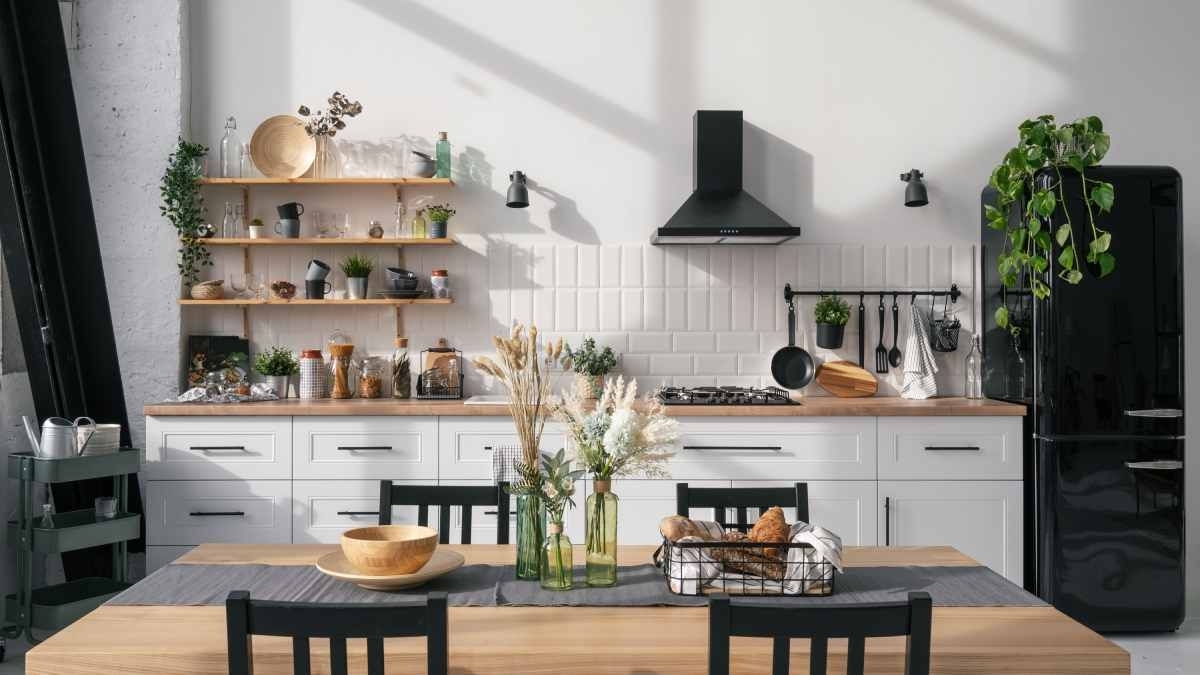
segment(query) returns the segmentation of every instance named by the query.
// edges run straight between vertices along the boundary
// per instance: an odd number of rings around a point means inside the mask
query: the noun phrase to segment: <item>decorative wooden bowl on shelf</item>
[[[296,178],[304,175],[312,164],[316,154],[316,141],[305,130],[303,121],[290,115],[277,115],[267,119],[258,126],[252,135],[249,152],[254,165],[266,176],[276,178]]]
[[[415,573],[429,562],[438,545],[438,532],[432,528],[412,525],[385,525],[352,529],[342,534],[340,547],[346,558],[355,569],[362,574],[378,576],[387,575],[405,575]]]
[[[190,287],[190,297],[197,300],[211,300],[222,299],[224,295],[223,288],[223,280],[215,280],[196,283]]]

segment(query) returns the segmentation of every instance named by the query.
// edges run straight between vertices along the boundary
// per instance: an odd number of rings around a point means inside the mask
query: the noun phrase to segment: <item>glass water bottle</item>
[[[436,170],[435,177],[440,178],[451,178],[451,148],[448,138],[447,132],[443,131],[439,133],[439,139],[436,144],[435,150]]]
[[[225,202],[224,213],[221,229],[221,238],[231,238],[236,236],[236,224],[232,202]]]
[[[982,384],[982,357],[979,336],[975,334],[972,338],[972,347],[965,360],[965,383],[964,396],[969,399],[983,399]]]
[[[225,132],[220,142],[220,165],[221,177],[230,178],[243,178],[242,164],[243,165],[244,148],[236,131],[237,127],[236,119],[232,115],[226,119]]]

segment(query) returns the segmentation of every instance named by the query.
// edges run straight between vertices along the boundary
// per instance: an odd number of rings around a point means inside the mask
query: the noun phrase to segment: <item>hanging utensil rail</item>
[[[790,302],[796,296],[820,296],[824,295],[843,296],[894,295],[899,297],[910,296],[914,301],[917,296],[941,297],[949,296],[950,302],[956,302],[963,293],[955,283],[947,290],[922,290],[918,291],[899,289],[860,290],[829,290],[803,291],[793,290],[788,283],[784,290],[784,302]]]

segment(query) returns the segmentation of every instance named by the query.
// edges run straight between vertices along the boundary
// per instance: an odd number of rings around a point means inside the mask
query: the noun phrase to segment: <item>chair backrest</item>
[[[368,675],[384,675],[384,638],[427,636],[427,672],[431,675],[446,675],[448,670],[447,596],[445,592],[430,592],[425,602],[418,604],[349,604],[303,603],[252,600],[248,591],[233,591],[226,597],[228,665],[230,675],[253,675],[252,635],[291,636],[293,648],[293,672],[299,675],[311,674],[310,638],[329,639],[330,672],[334,675],[347,675],[347,639],[366,638]]]
[[[820,605],[797,607],[743,604],[723,593],[710,595],[709,616],[709,675],[728,675],[730,636],[774,637],[772,675],[786,675],[789,671],[790,638],[810,638],[810,673],[826,673],[829,638],[848,638],[847,675],[864,675],[865,638],[908,635],[905,675],[928,675],[930,662],[931,598],[926,592],[911,592],[907,602],[875,603],[842,606]]]
[[[504,482],[491,486],[449,486],[395,485],[389,480],[382,480],[380,486],[379,525],[392,524],[391,511],[393,506],[405,505],[418,507],[418,525],[428,526],[430,505],[439,506],[439,542],[443,544],[449,543],[451,505],[461,507],[461,544],[471,544],[472,506],[495,506],[497,518],[497,544],[509,544],[509,504],[508,483]]]
[[[807,483],[796,482],[793,487],[738,488],[690,488],[687,483],[677,483],[677,515],[689,517],[691,508],[713,508],[715,513],[715,521],[726,526],[726,509],[736,509],[737,524],[743,528],[751,524],[747,517],[747,508],[755,508],[762,512],[774,506],[786,507],[795,507],[798,521],[809,522]]]

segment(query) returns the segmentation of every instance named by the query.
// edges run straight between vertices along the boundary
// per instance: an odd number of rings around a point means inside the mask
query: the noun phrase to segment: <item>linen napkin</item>
[[[900,397],[908,399],[926,399],[938,395],[935,374],[939,371],[930,345],[928,332],[929,318],[924,309],[912,303],[910,307],[910,315],[912,326],[907,339],[903,366],[904,374]]]

